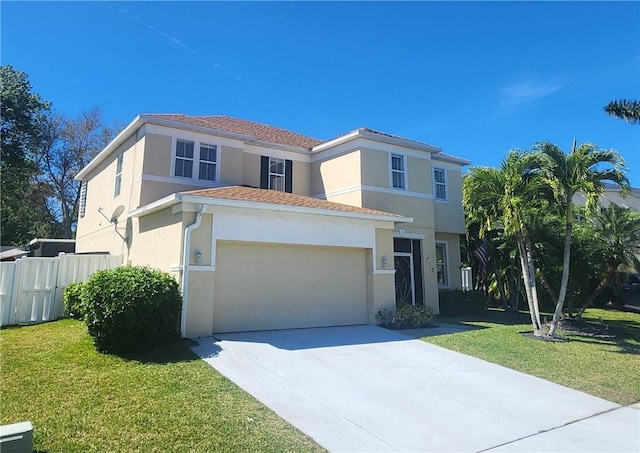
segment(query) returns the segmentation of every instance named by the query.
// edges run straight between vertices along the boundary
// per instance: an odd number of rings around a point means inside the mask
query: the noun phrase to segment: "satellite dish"
[[[116,223],[118,222],[118,217],[123,213],[125,208],[124,207],[123,205],[120,205],[116,207],[112,214],[110,218],[110,222],[115,224]]]

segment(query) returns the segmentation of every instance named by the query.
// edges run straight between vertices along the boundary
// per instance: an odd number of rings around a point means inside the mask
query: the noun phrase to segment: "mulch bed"
[[[601,339],[613,339],[617,337],[616,333],[610,330],[607,325],[597,325],[581,321],[570,319],[564,319],[559,322],[558,330],[565,334],[576,336]],[[568,337],[560,335],[553,337],[544,334],[540,336],[534,336],[533,332],[528,331],[526,332],[520,332],[520,334],[526,337],[542,341],[555,342],[566,342],[571,340]]]

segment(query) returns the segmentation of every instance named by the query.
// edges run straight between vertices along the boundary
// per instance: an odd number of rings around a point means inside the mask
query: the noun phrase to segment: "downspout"
[[[181,326],[181,336],[185,338],[186,328],[186,320],[188,297],[189,264],[190,258],[190,249],[191,233],[200,226],[203,213],[206,211],[206,205],[202,204],[200,209],[197,213],[196,218],[194,223],[186,227],[184,235],[183,255],[181,291],[182,291],[182,303]]]

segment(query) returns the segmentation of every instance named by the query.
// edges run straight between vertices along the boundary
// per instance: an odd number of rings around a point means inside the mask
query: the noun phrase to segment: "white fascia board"
[[[129,212],[127,215],[127,218],[134,218],[143,216],[150,213],[158,211],[171,206],[180,202],[181,201],[177,193],[175,193],[160,199],[141,207]]]
[[[134,120],[128,125],[101,151],[73,178],[76,180],[81,181],[109,155],[128,138],[140,127],[145,123],[145,120],[139,115],[134,118]]]
[[[440,161],[457,164],[463,166],[469,165],[472,163],[469,160],[446,154],[442,153],[437,153],[432,155],[432,159],[435,160]]]
[[[368,132],[357,129],[351,132],[313,147],[311,152],[320,152],[335,146],[355,139],[360,137],[375,141],[397,145],[405,148],[409,148],[428,152],[433,154],[442,152],[441,148],[431,145],[419,143],[409,140],[391,137],[385,135]]]
[[[180,203],[205,204],[203,205],[233,207],[272,211],[288,212],[351,218],[380,221],[395,223],[412,223],[414,218],[397,215],[391,216],[343,211],[338,211],[327,209],[301,207],[249,201],[217,198],[191,195],[182,195],[178,193],[168,196],[130,212],[127,217],[139,217],[171,206]]]

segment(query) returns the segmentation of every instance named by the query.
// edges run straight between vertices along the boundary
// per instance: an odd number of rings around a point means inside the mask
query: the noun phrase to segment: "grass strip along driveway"
[[[227,451],[323,451],[315,442],[291,426],[202,361],[182,342],[127,359],[97,353],[83,323],[68,319],[35,326],[4,328],[0,333],[0,422],[6,424],[29,420],[34,424],[34,450],[47,452],[134,451],[152,452]]]
[[[424,341],[551,381],[623,405],[627,405],[640,401],[640,379],[638,375],[640,368],[640,314],[598,309],[590,309],[584,314],[582,323],[563,323],[558,335],[568,340],[564,342],[552,342],[537,340],[521,335],[520,332],[531,332],[529,313],[511,313],[498,310],[490,310],[482,314],[455,318],[441,318],[437,321],[470,326],[474,329],[453,334],[425,337]]]

